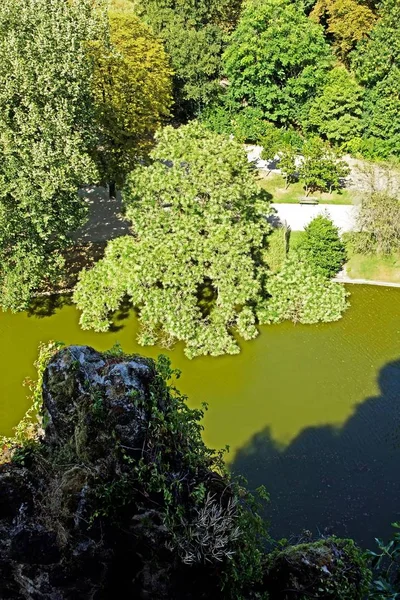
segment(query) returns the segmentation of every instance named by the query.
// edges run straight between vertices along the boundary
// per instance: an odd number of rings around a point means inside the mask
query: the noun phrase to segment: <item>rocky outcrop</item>
[[[244,489],[233,485],[222,464],[222,457],[207,449],[201,439],[200,412],[188,409],[184,398],[166,383],[172,373],[165,360],[158,363],[136,356],[125,356],[116,351],[101,354],[90,348],[77,346],[64,349],[53,355],[43,374],[43,415],[40,439],[14,448],[12,461],[0,466],[0,600],[107,600],[111,599],[194,600],[217,598],[224,600],[300,600],[306,597],[325,599],[363,600],[368,586],[369,573],[361,554],[351,541],[332,538],[312,543],[286,547],[264,556],[261,551],[259,518]]]
[[[200,521],[205,518],[190,500],[194,492],[203,496],[203,505],[211,504],[211,510],[226,518],[225,542],[234,537],[234,505],[225,482],[202,462],[190,459],[190,440],[185,439],[179,423],[175,424],[176,414],[172,396],[157,374],[153,362],[137,356],[125,357],[99,353],[88,347],[69,347],[56,354],[45,369],[43,391],[44,414],[43,421],[45,433],[42,440],[16,453],[13,462],[0,466],[0,599],[5,600],[99,600],[117,596],[122,600],[126,598],[202,598],[211,594],[217,581],[217,567],[222,561],[216,548],[205,547],[204,539],[193,537],[186,540],[180,530],[189,538],[191,531],[201,532]]]

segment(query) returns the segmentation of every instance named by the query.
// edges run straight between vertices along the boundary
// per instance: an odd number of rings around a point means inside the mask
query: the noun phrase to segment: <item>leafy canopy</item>
[[[330,47],[324,38],[322,27],[316,24],[306,17],[302,3],[289,0],[250,0],[245,6],[236,30],[232,34],[228,47],[224,55],[225,71],[229,81],[228,94],[239,106],[248,104],[253,107],[262,109],[266,118],[271,121],[282,124],[299,122],[300,112],[308,100],[313,97],[325,80],[326,73],[332,63],[332,55]]]
[[[315,271],[329,278],[334,276],[339,272],[346,260],[346,250],[344,245],[340,238],[338,230],[329,217],[322,214],[313,219],[305,229],[304,235],[299,246],[300,251],[305,254],[309,263],[314,267]]]
[[[2,0],[0,6],[0,157],[0,306],[15,310],[25,308],[32,293],[48,278],[56,279],[63,264],[62,251],[68,243],[68,233],[83,223],[85,212],[77,191],[80,185],[93,180],[97,176],[89,153],[96,144],[92,93],[93,65],[87,51],[89,42],[107,36],[105,12],[91,0]]]
[[[261,254],[271,227],[265,218],[270,214],[269,205],[256,184],[243,149],[237,142],[211,132],[194,122],[178,129],[167,127],[157,135],[157,145],[150,155],[154,164],[137,168],[129,177],[124,195],[127,216],[132,220],[132,236],[123,237],[109,243],[104,258],[92,270],[83,272],[75,292],[75,301],[82,312],[81,327],[104,331],[110,326],[110,311],[116,310],[124,297],[128,295],[139,312],[141,327],[138,340],[141,344],[170,343],[179,340],[184,341],[186,355],[236,353],[240,348],[231,333],[235,331],[246,340],[257,336],[255,309],[262,300],[263,284],[268,268]]]
[[[325,191],[340,190],[342,179],[348,175],[350,170],[346,162],[338,159],[335,153],[319,138],[311,138],[303,145],[303,151],[304,159],[299,170],[299,177],[304,183],[307,194],[318,190]]]
[[[280,271],[272,276],[268,281],[267,290],[271,297],[264,307],[257,313],[261,323],[279,323],[286,320],[308,324],[335,321],[340,319],[343,311],[348,307],[346,299],[347,294],[343,285],[328,280],[325,276],[317,272],[314,266],[310,264],[307,255],[292,251],[287,258]]]
[[[175,114],[182,120],[199,115],[210,102],[217,97],[221,89],[219,82],[221,77],[221,59],[226,33],[231,30],[237,21],[241,0],[189,0],[134,0],[134,5],[138,15],[146,21],[161,38],[170,57],[174,74],[174,88]]]
[[[400,250],[400,202],[399,198],[385,191],[375,191],[363,197],[357,219],[358,228],[362,234],[365,250],[367,252],[375,252],[389,254],[394,251]]]
[[[358,79],[367,89],[366,93],[364,123],[367,135],[378,141],[377,150],[381,157],[393,155],[399,156],[400,152],[400,32],[399,24],[400,20],[400,3],[396,0],[383,0],[379,13],[380,17],[368,38],[358,46],[353,58],[352,65]]]
[[[359,41],[367,37],[376,21],[376,16],[374,11],[362,1],[358,0],[317,0],[316,4],[311,14],[311,18],[319,23],[326,24],[326,31],[328,36],[332,38],[335,51],[341,60],[347,63],[349,54],[356,46]]]
[[[162,45],[148,27],[140,21],[134,13],[132,4],[126,0],[120,0],[112,5],[109,11],[110,35],[110,47],[106,48],[102,43],[93,46],[93,54],[96,66],[93,88],[96,103],[99,133],[99,142],[96,157],[102,179],[107,182],[115,181],[122,185],[126,174],[132,170],[137,162],[147,154],[151,146],[154,133],[164,119],[168,116],[172,98],[172,75],[165,52]]]
[[[339,145],[359,136],[362,131],[363,89],[349,72],[343,67],[336,67],[330,73],[325,84],[320,93],[311,104],[305,122],[307,129],[320,135],[331,143]]]

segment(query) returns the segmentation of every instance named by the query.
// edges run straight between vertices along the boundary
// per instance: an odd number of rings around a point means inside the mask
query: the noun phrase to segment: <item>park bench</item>
[[[319,201],[315,198],[305,197],[299,199],[299,203],[302,205],[317,205]]]

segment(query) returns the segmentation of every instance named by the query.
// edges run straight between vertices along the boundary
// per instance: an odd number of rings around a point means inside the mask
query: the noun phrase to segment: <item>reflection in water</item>
[[[267,510],[267,518],[271,521],[271,535],[278,537],[288,537],[305,529],[311,530],[313,534],[333,534],[355,538],[360,543],[372,548],[374,537],[390,536],[390,523],[400,520],[400,360],[388,364],[380,372],[378,380],[381,395],[367,399],[357,407],[352,417],[340,428],[328,426],[306,428],[283,450],[274,442],[268,429],[255,435],[248,445],[237,452],[232,467],[233,472],[245,474],[252,489],[264,483],[271,494],[271,503]]]

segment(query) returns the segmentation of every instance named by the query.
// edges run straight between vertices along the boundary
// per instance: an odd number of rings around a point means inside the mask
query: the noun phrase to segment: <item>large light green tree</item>
[[[239,107],[248,105],[262,109],[267,119],[278,124],[299,123],[303,108],[322,86],[333,60],[331,50],[324,36],[322,27],[306,17],[303,4],[299,1],[283,0],[249,0],[245,6],[238,25],[230,38],[230,42],[224,56],[224,67],[229,82],[228,95]]]
[[[87,52],[88,43],[100,36],[106,38],[106,19],[101,6],[91,0],[3,0],[0,4],[0,286],[0,304],[3,308],[20,309],[26,306],[32,293],[47,279],[55,280],[62,266],[62,251],[68,243],[68,233],[82,223],[85,212],[77,192],[79,186],[95,178],[95,171],[89,155],[95,144],[92,87],[93,64]]]
[[[269,204],[256,184],[243,149],[237,142],[211,132],[196,122],[178,129],[167,127],[158,134],[156,147],[151,154],[153,165],[137,168],[128,179],[124,195],[127,216],[132,220],[132,235],[109,242],[104,259],[92,269],[82,273],[73,298],[82,312],[81,327],[104,331],[110,326],[110,315],[127,295],[138,310],[141,327],[138,340],[141,344],[172,343],[177,340],[184,341],[186,355],[236,353],[240,350],[232,333],[236,332],[246,340],[256,336],[256,308],[263,298],[263,287],[268,268],[263,256],[270,227],[266,219],[270,212]]]

